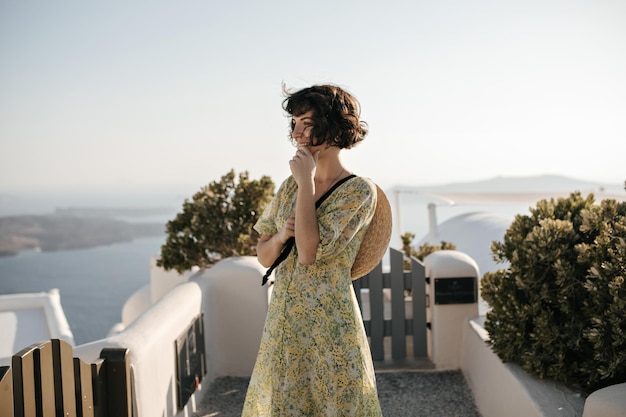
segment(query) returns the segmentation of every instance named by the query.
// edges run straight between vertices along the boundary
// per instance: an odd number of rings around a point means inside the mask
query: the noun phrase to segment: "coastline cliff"
[[[134,223],[103,217],[83,217],[59,214],[49,215],[23,215],[0,217],[0,256],[13,256],[24,250],[54,251],[87,248],[131,241],[137,238],[165,235],[165,225],[158,223]]]

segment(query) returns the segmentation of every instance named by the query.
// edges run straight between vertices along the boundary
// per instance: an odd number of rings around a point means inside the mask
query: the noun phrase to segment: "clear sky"
[[[356,173],[374,178],[379,184],[429,184],[487,179],[497,176],[528,176],[554,174],[610,183],[622,183],[626,176],[626,0],[532,0],[342,1],[338,0],[294,1],[80,1],[0,1],[0,190],[50,189],[75,187],[144,188],[205,185],[231,170],[248,171],[254,177],[269,175],[277,183],[289,174],[288,161],[294,150],[287,140],[287,121],[281,109],[281,82],[294,89],[318,83],[334,83],[349,89],[359,100],[371,133],[360,146],[344,153],[344,162]]]

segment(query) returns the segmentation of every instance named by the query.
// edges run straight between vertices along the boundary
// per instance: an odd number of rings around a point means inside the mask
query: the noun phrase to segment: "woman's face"
[[[311,130],[313,126],[313,109],[298,116],[292,116],[291,123],[292,132],[291,134],[292,140],[296,146],[311,146]]]

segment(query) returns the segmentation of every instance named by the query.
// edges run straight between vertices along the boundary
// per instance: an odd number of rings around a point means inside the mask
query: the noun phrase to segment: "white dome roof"
[[[475,260],[479,267],[481,276],[486,272],[506,268],[507,264],[498,264],[493,260],[490,247],[492,241],[503,241],[504,235],[514,218],[500,214],[487,212],[471,212],[452,217],[437,226],[436,242],[430,242],[434,245],[444,241],[454,244],[457,250],[466,253]],[[418,243],[418,247],[428,241],[428,234]]]

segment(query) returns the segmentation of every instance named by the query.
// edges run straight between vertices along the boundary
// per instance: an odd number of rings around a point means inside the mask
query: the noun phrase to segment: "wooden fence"
[[[410,259],[411,268],[407,271],[404,267],[404,253],[390,247],[390,272],[382,273],[382,262],[366,276],[353,282],[356,295],[363,313],[363,305],[361,297],[361,288],[369,288],[370,320],[364,320],[366,332],[370,339],[370,347],[374,361],[386,361],[384,337],[391,337],[391,361],[400,361],[407,358],[407,336],[412,336],[413,358],[427,358],[427,319],[426,314],[427,302],[425,269],[423,264],[415,258]],[[385,292],[390,292],[390,299],[391,319],[385,319]],[[411,306],[412,318],[406,318],[405,311],[407,303]]]
[[[123,348],[106,348],[101,351],[100,358],[93,363],[86,363],[78,358],[73,358],[71,345],[59,339],[52,339],[23,349],[12,357],[12,367],[0,367],[0,417],[132,417],[132,412],[128,350]]]

